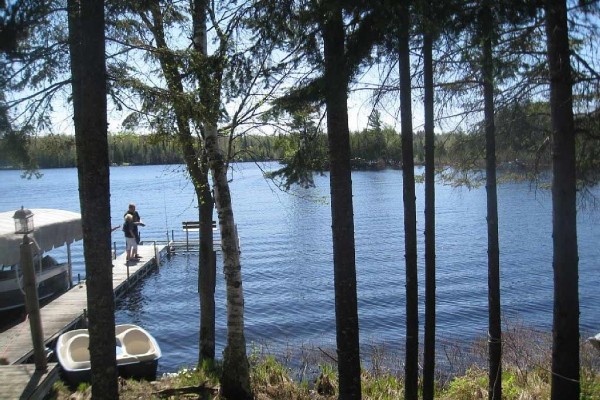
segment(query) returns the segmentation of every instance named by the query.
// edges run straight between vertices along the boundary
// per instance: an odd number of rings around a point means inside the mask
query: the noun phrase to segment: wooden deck
[[[33,350],[29,322],[25,320],[0,334],[0,357],[6,360],[10,365],[0,367],[0,399],[35,399],[34,393],[47,384],[49,389],[58,377],[58,367],[54,366],[55,372],[49,367],[45,374],[33,373],[36,368],[32,365],[21,365],[33,356]],[[85,282],[75,283],[74,287],[45,306],[40,309],[45,342],[51,349],[59,335],[82,322],[87,308],[87,294]],[[155,246],[150,244],[138,246],[138,252],[142,258],[138,261],[127,266],[124,253],[113,261],[113,285],[115,296],[120,297],[126,293],[129,288],[156,266],[156,259],[155,254],[164,254],[165,246]],[[29,377],[25,380],[17,382],[16,376]],[[19,386],[9,392],[5,389],[9,387]],[[32,387],[37,390],[32,391]]]
[[[4,400],[21,399],[34,399],[32,400],[42,399],[48,394],[53,384],[58,378],[60,366],[56,363],[49,363],[46,371],[40,372],[35,370],[35,366],[31,364],[0,366],[0,381],[2,385],[0,392],[0,399]]]

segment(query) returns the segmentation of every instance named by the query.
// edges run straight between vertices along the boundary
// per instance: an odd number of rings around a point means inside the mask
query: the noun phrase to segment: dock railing
[[[185,234],[185,238],[177,237],[176,236],[175,230],[167,231],[166,234],[166,240],[146,240],[139,243],[142,244],[147,244],[152,243],[156,249],[159,246],[166,245],[167,254],[170,255],[178,250],[182,250],[188,252],[199,252],[200,244],[200,221],[182,221],[181,229]],[[217,231],[217,225],[216,221],[212,221],[212,223],[214,250],[220,250],[220,238],[215,235]],[[115,259],[119,253],[119,247],[116,242],[113,242],[113,250],[112,248],[113,259]],[[158,256],[156,259],[161,260]]]
[[[171,232],[170,242],[172,250],[184,248],[188,252],[193,251],[199,251],[200,233],[200,221],[182,221],[182,229],[185,234],[185,241],[179,241],[175,239],[175,233],[173,229]],[[212,223],[213,235],[217,228],[217,223],[213,219]],[[197,233],[197,237],[193,238],[190,242],[190,233]],[[167,238],[169,235],[167,232]]]

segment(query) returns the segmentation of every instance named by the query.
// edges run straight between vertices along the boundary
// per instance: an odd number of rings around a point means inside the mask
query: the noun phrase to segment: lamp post
[[[13,216],[15,223],[15,234],[24,234],[20,250],[20,265],[23,272],[23,277],[25,296],[25,303],[30,325],[36,370],[47,370],[47,364],[39,304],[32,252],[31,247],[34,243],[27,235],[34,232],[33,214],[31,211],[22,207],[19,211],[18,209]]]

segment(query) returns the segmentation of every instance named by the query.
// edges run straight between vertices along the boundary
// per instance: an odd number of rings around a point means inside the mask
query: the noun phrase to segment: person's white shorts
[[[132,249],[134,249],[134,251],[137,251],[137,245],[136,238],[131,238],[127,237],[126,240],[126,251],[128,252]]]

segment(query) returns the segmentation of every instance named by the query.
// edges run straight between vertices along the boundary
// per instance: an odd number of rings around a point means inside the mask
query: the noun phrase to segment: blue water
[[[245,310],[246,340],[280,354],[293,347],[335,347],[335,329],[329,181],[327,176],[316,177],[316,189],[296,189],[291,193],[283,193],[262,177],[261,170],[253,164],[236,164],[230,175],[234,210],[241,244]],[[405,286],[402,190],[401,171],[388,170],[379,172],[353,172],[353,184],[360,334],[362,344],[401,350],[404,345]],[[438,184],[436,188],[437,226],[437,332],[440,342],[470,341],[487,333],[487,274],[486,193],[483,187],[470,190]],[[529,183],[509,183],[498,187],[500,234],[502,305],[505,320],[550,332],[552,320],[552,267],[551,200],[549,191],[532,188]],[[160,372],[170,372],[195,363],[198,356],[199,302],[197,292],[197,254],[176,254],[117,305],[116,321],[142,324],[155,335],[163,350]],[[197,204],[192,187],[182,166],[111,167],[111,209],[114,226],[120,224],[128,202],[135,203],[146,225],[142,230],[142,240],[166,240],[167,234],[184,239],[180,221],[197,219]],[[0,210],[46,207],[80,211],[76,169],[50,169],[38,180],[23,180],[18,171],[0,171]],[[578,213],[579,264],[582,337],[600,331],[600,224],[600,211],[588,207]],[[226,334],[224,289],[221,260],[218,255],[217,312],[217,353],[222,351]],[[424,186],[417,183],[420,285],[421,305],[423,301]],[[80,242],[73,246],[75,279],[86,276]],[[113,238],[119,252],[123,251],[122,231],[115,231]],[[600,197],[600,188],[592,191]]]

